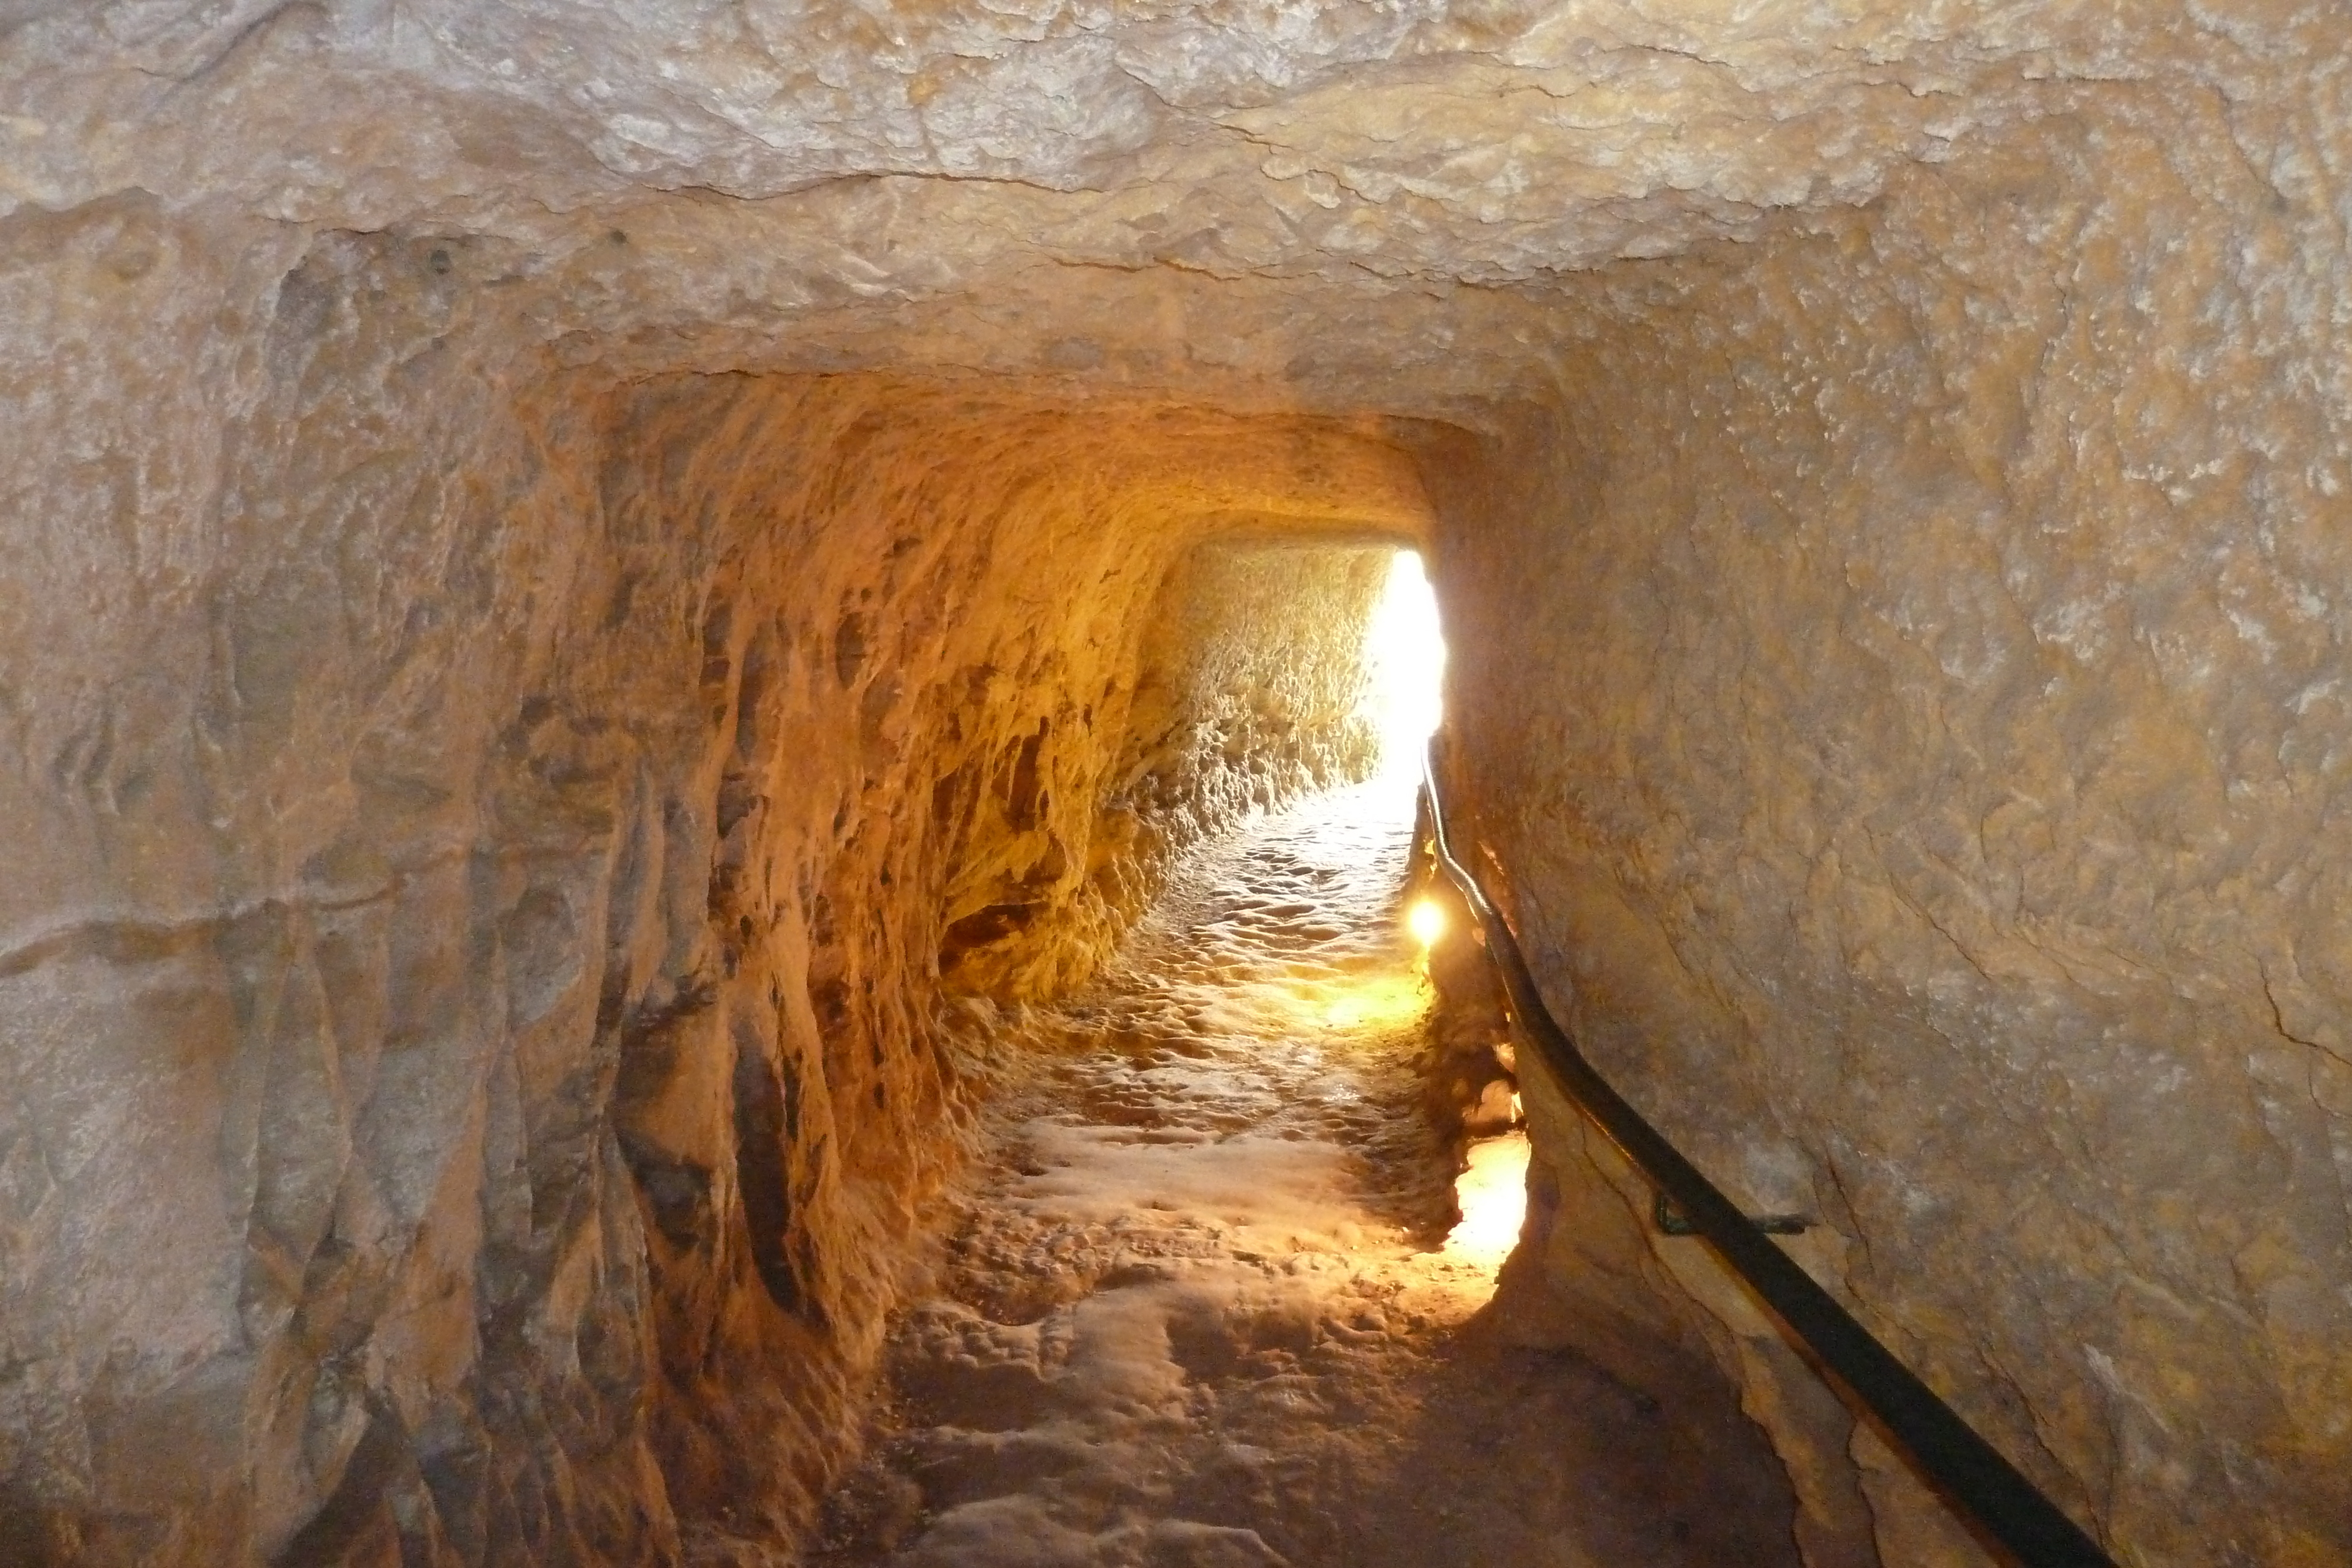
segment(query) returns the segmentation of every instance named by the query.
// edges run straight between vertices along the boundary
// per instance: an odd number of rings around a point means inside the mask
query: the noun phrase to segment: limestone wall
[[[1198,544],[1176,563],[1152,612],[1118,789],[1120,800],[1155,828],[1145,862],[1198,840],[1248,810],[1263,809],[1298,790],[1362,778],[1377,761],[1378,737],[1364,716],[1363,628],[1385,580],[1392,548],[1244,535]]]
[[[0,1557],[138,1563],[362,1559],[396,1535],[460,1561],[733,1551],[802,1519],[896,1256],[882,1245],[940,1169],[962,1063],[931,987],[1018,1001],[1082,975],[1172,841],[1353,756],[1326,656],[1281,704],[1228,700],[1279,641],[1182,611],[1212,537],[1413,535],[1430,481],[1466,792],[1559,997],[1610,1071],[1745,1197],[1822,1217],[1808,1257],[2058,1497],[2138,1563],[2326,1563],[2351,1557],[2344,833],[2347,12],[2332,2],[1359,5],[639,5],[0,2]],[[1535,1087],[1549,1255],[1605,1307],[1636,1274],[1675,1341],[1736,1362],[1792,1463],[1820,1561],[1874,1528],[1889,1563],[1963,1552],[1702,1264],[1642,1239],[1639,1194]],[[1357,590],[1339,565],[1288,602],[1338,615]]]
[[[61,224],[14,284],[52,310],[44,375],[9,453],[5,813],[11,862],[0,911],[0,1554],[13,1563],[655,1562],[779,1550],[845,1449],[859,1379],[986,1061],[937,1012],[937,966],[1009,997],[1070,984],[1101,954],[1139,888],[1091,877],[1096,824],[1145,661],[1142,632],[1172,561],[1230,515],[1396,528],[1417,503],[1394,452],[1317,421],[1240,422],[1149,402],[1070,408],[1024,394],[871,378],[671,377],[625,383],[537,357],[459,246],[354,235],[242,251],[134,204]],[[1014,901],[1024,918],[976,943],[961,912]],[[1347,706],[1297,716],[1344,748]]]
[[[2341,300],[2351,276],[2336,199],[2315,172],[2347,152],[2340,119],[2233,115],[2221,100],[2105,90],[1990,150],[1897,179],[1879,205],[1743,246],[1594,274],[1567,329],[1561,404],[1482,448],[1432,449],[1465,787],[1559,1007],[1606,1072],[1744,1201],[1825,1221],[1800,1253],[2011,1456],[2134,1563],[2328,1563],[2352,1557],[2352,1033],[2347,1033],[2352,711],[2344,705],[2352,447]],[[1887,1563],[1965,1559],[1966,1547],[1887,1538]],[[1657,1240],[1649,1271],[1685,1267],[1692,1243]],[[1552,1157],[1578,1164],[1572,1120],[1552,1120]],[[1781,1397],[1749,1367],[1759,1409]]]

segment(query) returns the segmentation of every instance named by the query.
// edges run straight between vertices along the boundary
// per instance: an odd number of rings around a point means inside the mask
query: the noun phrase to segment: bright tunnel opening
[[[1500,1136],[1473,1141],[1466,1152],[1466,1166],[1455,1182],[1455,1193],[1462,1218],[1446,1239],[1444,1252],[1450,1258],[1488,1273],[1497,1270],[1519,1240],[1526,1216],[1528,1171],[1532,1151],[1526,1133],[1515,1131]]]
[[[1391,559],[1383,590],[1367,626],[1365,647],[1366,686],[1361,711],[1375,730],[1383,774],[1417,774],[1424,747],[1444,716],[1442,692],[1446,653],[1434,594],[1418,551],[1400,549]]]
[[[1446,650],[1433,591],[1419,551],[1400,549],[1391,557],[1384,586],[1367,625],[1364,651],[1366,686],[1362,711],[1377,733],[1382,779],[1406,787],[1417,779],[1428,740],[1442,721]],[[1525,1131],[1514,1129],[1499,1135],[1474,1139],[1465,1151],[1465,1163],[1454,1184],[1460,1218],[1444,1241],[1443,1258],[1491,1280],[1517,1241],[1525,1220],[1530,1146]],[[1402,911],[1404,928],[1422,953],[1424,974],[1430,951],[1447,933],[1445,904],[1434,897],[1422,895]],[[1512,1121],[1519,1116],[1518,1096],[1497,1082],[1489,1090],[1509,1093]]]

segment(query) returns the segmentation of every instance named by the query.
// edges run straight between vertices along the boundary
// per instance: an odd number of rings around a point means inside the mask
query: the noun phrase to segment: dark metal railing
[[[1450,849],[1432,740],[1424,774],[1434,862],[1463,896],[1483,932],[1518,1028],[1572,1100],[1686,1222],[1747,1283],[1821,1365],[1882,1424],[1885,1432],[1961,1513],[2030,1568],[2115,1568],[2101,1547],[1892,1354],[1619,1094],[1593,1068],[1545,1005],[1509,925]]]

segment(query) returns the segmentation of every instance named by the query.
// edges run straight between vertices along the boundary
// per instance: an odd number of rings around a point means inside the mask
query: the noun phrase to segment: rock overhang
[[[15,7],[0,40],[0,215],[145,191],[167,212],[331,229],[470,236],[491,252],[533,335],[572,358],[610,355],[632,369],[943,367],[1059,373],[1074,381],[1475,417],[1478,406],[1542,395],[1559,319],[1591,267],[1779,233],[1810,214],[1870,202],[1896,168],[1940,162],[2104,87],[2141,81],[2228,93],[2273,69],[2325,16],[2284,7],[2263,27],[2102,5],[985,5],[602,6],[438,5]]]

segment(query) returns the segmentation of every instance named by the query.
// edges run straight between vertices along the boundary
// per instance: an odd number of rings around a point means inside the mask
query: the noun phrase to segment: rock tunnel
[[[921,1283],[1025,1028],[1093,983],[1192,853],[1371,768],[1361,636],[1395,549],[1421,552],[1446,628],[1445,789],[1554,1009],[1598,1065],[1744,1207],[1809,1217],[1788,1250],[2110,1553],[2136,1568],[2352,1563],[2352,15],[2328,4],[1219,3],[0,0],[0,1561],[30,1564],[786,1564],[820,1552]],[[1644,1184],[1538,1074],[1523,1071],[1531,1203],[1500,1294],[1524,1340],[1654,1404],[1710,1377],[1783,1499],[1769,1542],[1615,1560],[1899,1567],[1997,1561],[1698,1243],[1658,1232]],[[965,1563],[1369,1563],[1119,1521]]]

